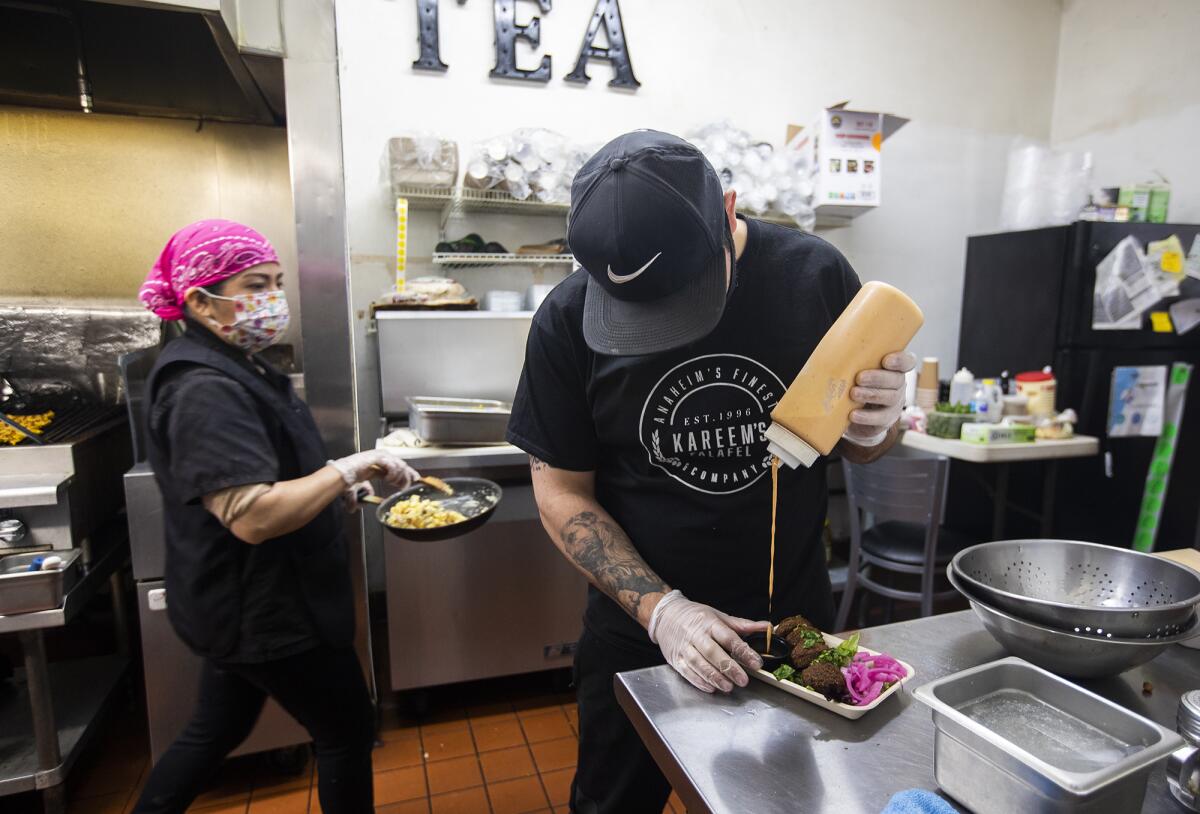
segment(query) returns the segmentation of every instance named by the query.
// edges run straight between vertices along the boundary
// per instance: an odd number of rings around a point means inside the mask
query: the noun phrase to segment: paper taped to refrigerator
[[[1187,276],[1200,279],[1200,234],[1193,238],[1192,246],[1184,262],[1184,272]]]
[[[1113,369],[1108,426],[1108,437],[1158,436],[1163,424],[1163,405],[1168,369],[1164,366],[1143,367],[1117,367]]]
[[[1183,259],[1184,251],[1182,243],[1177,235],[1173,234],[1164,239],[1147,243],[1147,261],[1151,275],[1155,278],[1160,298],[1175,297],[1180,293],[1180,282],[1183,276]]]
[[[1168,309],[1176,333],[1182,335],[1187,333],[1200,324],[1200,298],[1190,298],[1174,302]]]
[[[1155,275],[1150,268],[1146,256],[1134,238],[1130,236],[1120,241],[1108,255],[1097,265],[1093,313],[1093,328],[1098,330],[1107,329],[1137,330],[1141,327],[1142,315],[1163,297]]]

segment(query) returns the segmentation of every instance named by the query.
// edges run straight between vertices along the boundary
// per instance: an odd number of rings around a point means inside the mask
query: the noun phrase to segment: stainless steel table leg
[[[65,784],[60,784],[48,787],[42,791],[43,807],[44,814],[62,814],[66,811]]]
[[[996,481],[994,497],[994,504],[992,530],[992,540],[1003,540],[1007,508],[1007,499],[1009,476],[1009,463],[998,463],[996,467]]]
[[[1048,539],[1053,536],[1053,527],[1056,483],[1058,468],[1058,461],[1049,459],[1045,468],[1044,479],[1043,498],[1041,514],[1041,537]]]
[[[38,760],[39,773],[56,770],[62,762],[49,679],[43,632],[39,629],[20,631],[18,635],[24,652],[24,660]],[[43,789],[43,805],[47,814],[62,814],[65,810],[63,789],[61,784]]]

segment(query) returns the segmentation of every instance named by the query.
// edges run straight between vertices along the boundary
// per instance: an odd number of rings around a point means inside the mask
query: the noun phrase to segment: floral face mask
[[[290,315],[287,298],[282,290],[276,290],[226,297],[207,292],[211,298],[234,302],[235,315],[232,324],[222,324],[211,318],[207,319],[215,332],[227,341],[249,354],[257,353],[276,343],[289,325]]]

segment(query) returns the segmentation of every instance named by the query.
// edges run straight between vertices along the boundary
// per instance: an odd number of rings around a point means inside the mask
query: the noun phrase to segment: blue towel
[[[894,794],[882,814],[957,814],[956,809],[940,797],[933,793],[922,789],[911,789]]]

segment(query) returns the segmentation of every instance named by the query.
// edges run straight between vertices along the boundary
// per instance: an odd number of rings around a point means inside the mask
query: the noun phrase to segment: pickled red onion
[[[895,659],[885,654],[873,655],[859,650],[848,666],[841,669],[846,683],[847,693],[853,705],[862,706],[869,704],[879,697],[885,686],[901,680],[907,676],[907,670]]]

